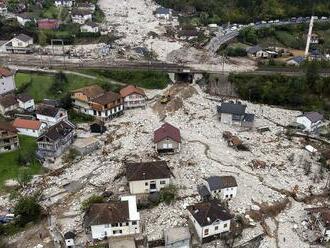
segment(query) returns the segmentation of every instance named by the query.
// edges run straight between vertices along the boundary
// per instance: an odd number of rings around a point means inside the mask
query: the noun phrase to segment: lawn
[[[12,152],[4,153],[0,154],[0,189],[3,185],[6,179],[15,179],[21,169],[26,169],[32,174],[38,174],[41,170],[41,165],[36,159],[30,166],[26,167],[21,166],[18,162],[18,158],[20,153],[31,154],[31,156],[34,156],[37,146],[35,138],[19,135],[20,145],[20,149]]]

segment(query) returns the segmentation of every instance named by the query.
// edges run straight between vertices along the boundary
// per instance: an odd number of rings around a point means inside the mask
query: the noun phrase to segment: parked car
[[[328,18],[324,16],[323,17],[322,15],[321,20],[327,20]]]
[[[281,20],[277,19],[273,22],[275,23],[279,23],[280,21]]]
[[[261,21],[261,24],[267,24],[267,22],[265,21]]]

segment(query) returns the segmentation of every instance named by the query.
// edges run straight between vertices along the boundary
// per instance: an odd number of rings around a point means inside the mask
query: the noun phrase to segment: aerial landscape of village
[[[0,248],[196,248],[313,248],[330,247],[330,0],[324,0],[26,0],[0,0]]]

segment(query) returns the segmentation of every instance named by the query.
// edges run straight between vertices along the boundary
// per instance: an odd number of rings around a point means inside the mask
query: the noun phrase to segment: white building
[[[47,127],[50,127],[62,121],[63,120],[68,120],[68,118],[67,111],[61,108],[57,108],[49,105],[40,104],[37,109],[36,114],[37,119],[41,121],[42,122],[47,124]]]
[[[129,183],[130,193],[133,194],[144,194],[148,193],[159,192],[163,188],[170,184],[171,172],[167,165],[166,161],[154,161],[150,162],[126,163],[126,176]]]
[[[16,86],[14,78],[14,73],[8,69],[1,67],[0,68],[0,95],[10,92],[14,91],[16,88]]]
[[[125,109],[141,107],[144,108],[146,105],[146,96],[144,90],[133,85],[129,85],[120,90],[120,95],[123,97],[124,101],[124,107]]]
[[[246,113],[246,109],[247,105],[242,104],[239,102],[236,103],[232,102],[224,102],[219,106],[217,106],[217,110],[219,119],[223,124],[236,125],[253,128],[255,116],[256,115],[252,114]]]
[[[225,200],[229,200],[237,196],[237,184],[236,179],[232,176],[213,176],[206,179],[207,183],[206,186],[209,191],[211,196],[214,198]]]
[[[30,120],[26,119],[16,118],[14,122],[13,123],[13,127],[14,127],[18,130],[19,134],[20,134],[32,137],[36,137],[36,138],[43,134],[47,125],[46,124],[41,122],[42,121],[34,120]]]
[[[12,94],[10,94],[8,95],[0,96],[0,114],[5,115],[5,113],[9,112],[10,111],[16,110],[18,107],[18,103],[16,99],[16,96]]]
[[[125,196],[121,197],[121,201],[112,202],[104,203],[100,203],[92,204],[86,213],[85,218],[85,223],[88,228],[90,228],[93,239],[98,239],[100,240],[109,237],[132,235],[136,234],[140,232],[140,215],[137,210],[136,197],[134,196]]]
[[[73,6],[73,1],[71,0],[55,0],[54,3],[55,6],[58,7],[65,7],[69,8]]]
[[[33,49],[33,38],[29,36],[24,34],[21,34],[14,37],[14,38],[4,44],[6,51],[6,52],[19,53],[31,53]]]
[[[197,234],[200,240],[215,235],[231,231],[230,230],[231,219],[234,217],[230,213],[217,202],[215,201],[208,202],[204,202],[193,205],[187,207],[189,214],[189,218],[193,224],[195,228]]]
[[[19,105],[19,108],[26,110],[31,111],[35,110],[35,104],[34,100],[31,96],[24,94],[21,94],[17,95],[17,101]]]
[[[157,8],[155,12],[155,16],[160,19],[170,20],[172,17],[172,10],[168,8],[160,7],[158,8]]]
[[[97,24],[92,22],[88,22],[90,23],[87,23],[81,26],[80,28],[80,32],[85,33],[97,33],[99,32],[99,28]]]
[[[71,231],[67,232],[64,235],[65,244],[66,248],[73,248],[75,247],[75,243],[74,241],[76,234]]]
[[[323,115],[317,112],[307,112],[302,115],[298,116],[296,120],[297,123],[302,125],[306,128],[303,130],[310,132],[312,132],[319,128],[321,126],[323,119]]]
[[[25,23],[32,22],[33,19],[31,17],[24,14],[20,14],[22,15],[17,15],[16,18],[17,22],[22,26],[24,26],[27,24]]]
[[[71,13],[71,18],[73,23],[83,24],[87,22],[88,21],[92,21],[92,11],[88,10],[79,9],[75,8],[77,9],[73,9]]]

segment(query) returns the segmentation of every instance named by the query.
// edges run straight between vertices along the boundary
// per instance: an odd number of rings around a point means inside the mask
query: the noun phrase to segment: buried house
[[[154,142],[156,146],[156,150],[160,153],[176,152],[180,150],[181,143],[181,139],[180,130],[177,128],[168,123],[164,123],[161,127],[154,131]]]
[[[219,106],[217,106],[217,110],[220,122],[226,124],[233,125],[237,125],[245,127],[253,127],[254,123],[255,115],[253,114],[246,113],[246,109],[247,105],[244,105],[239,102],[236,103],[232,102],[224,102]]]
[[[206,179],[207,184],[206,186],[212,197],[215,198],[223,200],[229,200],[235,197],[236,197],[237,191],[237,183],[235,177],[231,176],[212,176]]]

